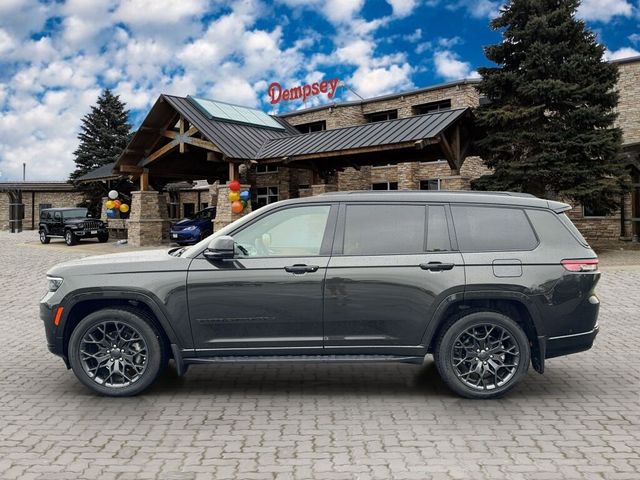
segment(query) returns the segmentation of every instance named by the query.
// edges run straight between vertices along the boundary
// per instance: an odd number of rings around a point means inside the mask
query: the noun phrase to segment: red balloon
[[[243,203],[242,205],[241,201],[234,201],[231,205],[232,212],[236,214],[238,214],[242,212],[244,208]]]
[[[239,181],[235,180],[230,182],[228,187],[231,191],[236,192],[240,191],[241,185]]]
[[[119,209],[122,204],[123,203],[119,200],[115,200],[114,203],[114,207],[115,209]]]

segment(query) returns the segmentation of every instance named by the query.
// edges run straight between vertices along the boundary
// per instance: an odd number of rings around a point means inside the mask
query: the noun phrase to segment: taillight
[[[573,272],[592,272],[598,270],[598,259],[567,259],[560,262],[566,270]]]

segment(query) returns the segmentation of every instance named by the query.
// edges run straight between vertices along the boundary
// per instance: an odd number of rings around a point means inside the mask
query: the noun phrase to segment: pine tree
[[[105,89],[98,98],[96,105],[91,107],[91,112],[84,116],[82,120],[81,130],[78,136],[80,143],[74,154],[75,158],[76,170],[70,174],[70,180],[72,181],[96,168],[116,161],[128,144],[130,137],[131,126],[128,122],[129,111],[121,100],[108,89]],[[82,183],[74,182],[77,188],[84,192],[85,200],[84,205],[90,208],[94,215],[99,213],[99,206],[102,198],[106,193],[106,186],[100,182]],[[129,182],[120,183],[120,188],[125,188]]]
[[[473,189],[523,191],[542,197],[565,199],[596,205],[607,211],[615,210],[625,186],[622,176],[624,171],[618,154],[621,142],[621,129],[613,127],[618,97],[615,88],[618,77],[616,65],[604,61],[604,47],[597,43],[594,33],[587,29],[585,23],[575,17],[579,0],[510,0],[491,23],[493,29],[502,30],[503,42],[485,48],[486,57],[499,66],[478,69],[482,79],[478,87],[479,92],[488,98],[488,103],[476,109],[477,124],[481,133],[477,142],[478,152],[493,172],[472,182]]]

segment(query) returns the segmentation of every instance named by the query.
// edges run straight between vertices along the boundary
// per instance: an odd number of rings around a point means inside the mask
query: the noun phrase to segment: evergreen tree
[[[91,112],[84,116],[78,137],[80,144],[74,153],[76,166],[75,171],[71,173],[70,180],[72,181],[96,168],[116,161],[126,147],[131,137],[131,126],[128,122],[129,111],[121,100],[108,89],[105,89],[99,97],[96,105],[91,107]],[[80,183],[74,182],[77,188],[84,192],[85,200],[84,205],[90,208],[94,215],[99,214],[101,198],[106,195],[106,187],[102,182]],[[124,181],[118,183],[115,187],[127,190],[130,182]]]
[[[624,169],[618,155],[622,132],[613,126],[618,98],[615,88],[618,77],[617,65],[603,61],[604,47],[596,42],[596,37],[575,15],[579,0],[510,0],[491,23],[491,28],[502,30],[503,42],[485,48],[485,55],[498,67],[478,69],[482,79],[478,87],[479,92],[488,98],[488,103],[476,109],[477,124],[481,133],[477,145],[480,155],[493,172],[472,182],[473,188],[483,190],[506,190],[527,192],[541,197],[567,199],[594,205],[607,211],[615,210],[625,185],[622,179]]]

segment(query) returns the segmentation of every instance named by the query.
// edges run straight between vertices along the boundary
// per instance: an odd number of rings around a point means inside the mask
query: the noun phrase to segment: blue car
[[[170,232],[170,239],[180,245],[194,244],[213,233],[213,220],[216,214],[216,207],[208,207],[194,214],[192,217],[181,220],[171,225]]]

